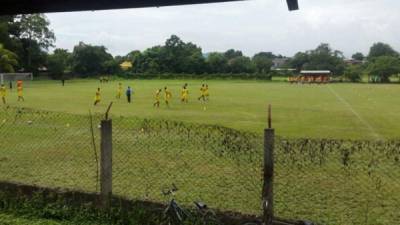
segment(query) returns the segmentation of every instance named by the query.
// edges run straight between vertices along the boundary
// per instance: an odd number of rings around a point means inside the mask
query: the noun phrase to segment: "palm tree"
[[[4,48],[2,44],[0,44],[0,72],[14,72],[14,66],[18,66],[17,55],[11,51]]]

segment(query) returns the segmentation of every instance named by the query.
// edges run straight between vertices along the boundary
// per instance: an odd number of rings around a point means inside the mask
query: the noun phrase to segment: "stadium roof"
[[[238,1],[242,0],[1,0],[0,15],[26,14],[33,13],[58,12],[74,11],[93,10],[115,9],[130,8],[152,7],[169,6],[176,5],[195,4],[219,2]]]
[[[95,10],[116,9],[131,8],[154,7],[178,5],[209,3],[235,1],[245,1],[243,0],[1,0],[0,15],[7,15],[24,14],[37,13],[60,12],[74,11]],[[298,0],[286,0],[289,10],[298,10]]]

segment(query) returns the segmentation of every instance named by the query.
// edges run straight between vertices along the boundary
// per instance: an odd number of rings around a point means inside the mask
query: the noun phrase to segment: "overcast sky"
[[[171,34],[176,34],[185,41],[190,41],[202,47],[203,52],[222,51],[232,48],[241,50],[247,55],[251,56],[255,53],[262,51],[271,51],[277,54],[291,56],[297,52],[312,49],[322,42],[330,43],[333,48],[343,51],[347,57],[357,51],[368,53],[369,47],[375,42],[381,41],[388,43],[400,52],[400,0],[299,0],[300,11],[288,12],[285,0],[250,0],[250,1],[153,8],[59,13],[46,14],[56,35],[56,47],[61,48],[71,49],[80,41],[91,44],[106,46],[113,55],[124,55],[133,50],[142,50],[155,45],[163,44]]]

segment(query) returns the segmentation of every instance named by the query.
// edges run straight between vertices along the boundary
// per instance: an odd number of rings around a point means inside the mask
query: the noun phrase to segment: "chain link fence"
[[[113,116],[113,193],[128,198],[164,202],[168,201],[162,192],[174,185],[179,189],[176,196],[177,200],[184,205],[191,205],[193,201],[205,201],[211,208],[262,215],[261,195],[263,171],[263,139],[261,135],[238,131],[218,126],[201,125],[159,120],[151,120]],[[400,141],[384,141],[380,142],[275,138],[274,199],[275,215],[282,218],[299,219],[307,219],[323,224],[352,225],[357,224],[396,224],[400,219]],[[101,115],[79,115],[10,108],[0,111],[0,180],[52,187],[58,187],[95,192],[99,192],[99,127]]]
[[[216,126],[189,125],[177,122],[146,120],[132,120],[124,118],[113,118],[113,174],[114,178],[113,192],[119,195],[124,195],[132,197],[157,201],[166,201],[161,191],[170,188],[172,184],[178,187],[177,198],[181,203],[190,204],[194,201],[204,201],[211,207],[228,210],[259,214],[261,209],[260,200],[261,196],[262,174],[262,142],[254,135]]]
[[[22,109],[8,108],[0,111],[0,179],[4,181],[11,181],[50,187],[59,187],[90,191],[96,191],[96,161],[93,155],[94,154],[90,129],[90,123],[87,116],[69,115],[59,113]],[[96,131],[96,143],[99,138],[98,131]]]
[[[183,205],[192,205],[192,201],[205,201],[210,207],[226,210],[257,214],[261,214],[262,142],[257,135],[245,133],[217,126],[193,125],[176,122],[122,117],[113,117],[113,193],[127,198],[165,202],[169,199],[162,193],[174,185],[179,189],[175,196]],[[0,150],[0,180],[19,182],[50,187],[59,187],[94,192],[99,191],[99,170],[98,166],[100,145],[100,115],[87,116],[11,108],[0,112],[0,142],[2,146]]]
[[[276,215],[292,218],[306,218],[324,224],[353,225],[383,225],[398,224],[400,220],[400,141],[354,141],[332,140],[319,140],[301,139],[295,140],[277,139],[275,149],[275,195]]]

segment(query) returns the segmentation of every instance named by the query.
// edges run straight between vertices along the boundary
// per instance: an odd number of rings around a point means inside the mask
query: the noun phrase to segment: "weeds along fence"
[[[168,201],[161,191],[170,188],[173,183],[179,188],[176,197],[179,202],[187,205],[199,200],[206,202],[211,208],[262,215],[263,158],[264,152],[263,136],[256,134],[238,131],[222,127],[182,123],[178,122],[121,117],[112,117],[112,158],[113,194],[129,198],[161,202]],[[274,185],[273,192],[274,214],[279,217],[294,219],[307,219],[323,224],[349,225],[354,224],[397,224],[400,218],[400,141],[360,141],[338,140],[287,139],[277,137],[275,141],[274,160]],[[23,109],[9,108],[0,111],[0,180],[51,187],[56,187],[95,192],[100,192],[100,123],[102,116],[76,115]]]

